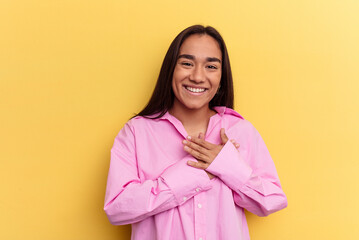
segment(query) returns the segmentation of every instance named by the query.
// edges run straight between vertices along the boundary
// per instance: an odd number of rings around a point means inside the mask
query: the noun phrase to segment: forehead
[[[182,44],[180,48],[180,54],[188,54],[193,55],[197,58],[201,58],[214,57],[221,59],[222,57],[222,53],[220,49],[220,47],[217,41],[212,37],[208,35],[192,34],[194,35],[189,36]]]

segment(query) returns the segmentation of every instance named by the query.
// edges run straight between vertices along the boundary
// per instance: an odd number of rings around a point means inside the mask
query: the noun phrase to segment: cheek
[[[175,83],[179,83],[186,75],[186,71],[182,69],[176,67],[174,70],[173,75],[173,79],[177,82]]]
[[[176,84],[177,75],[177,71],[175,67],[172,78],[172,86],[173,90]]]
[[[175,92],[177,88],[177,91],[179,91],[181,87],[181,85],[183,81],[186,77],[186,72],[180,69],[175,68],[174,73],[173,71],[172,84],[172,88],[173,88]]]
[[[177,91],[178,93],[177,89],[174,78],[173,77],[172,84],[172,92],[173,92],[176,97],[177,95]]]
[[[217,75],[213,77],[212,84],[212,86],[215,86],[213,87],[218,88],[220,84],[221,80],[221,75],[220,73],[218,74]]]
[[[172,78],[172,86],[173,88],[176,87],[176,86],[178,82],[178,73],[177,75],[175,71]]]
[[[176,97],[177,99],[179,96],[180,87],[179,82],[180,84],[180,79],[178,75],[178,71],[176,75],[176,70],[173,75],[172,82],[172,90],[174,94]]]

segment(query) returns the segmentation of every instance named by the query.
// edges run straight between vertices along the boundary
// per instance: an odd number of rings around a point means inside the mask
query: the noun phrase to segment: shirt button
[[[183,200],[186,201],[187,199],[187,197],[183,197]]]
[[[199,192],[201,189],[200,188],[196,188],[196,192]]]
[[[202,205],[200,204],[196,205],[199,207],[197,208],[202,208]]]

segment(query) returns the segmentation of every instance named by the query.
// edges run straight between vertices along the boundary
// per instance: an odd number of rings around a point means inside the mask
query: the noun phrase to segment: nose
[[[204,82],[205,76],[205,74],[202,68],[198,66],[195,66],[192,71],[190,75],[190,76],[189,80],[193,82],[198,83]]]

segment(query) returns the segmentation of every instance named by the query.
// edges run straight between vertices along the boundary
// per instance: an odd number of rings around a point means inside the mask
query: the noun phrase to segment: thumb
[[[204,139],[204,134],[200,132],[198,136],[199,139]]]
[[[228,138],[226,134],[225,133],[225,129],[223,128],[221,128],[220,133],[221,138],[223,146],[224,145],[224,143],[225,145],[228,140]]]

